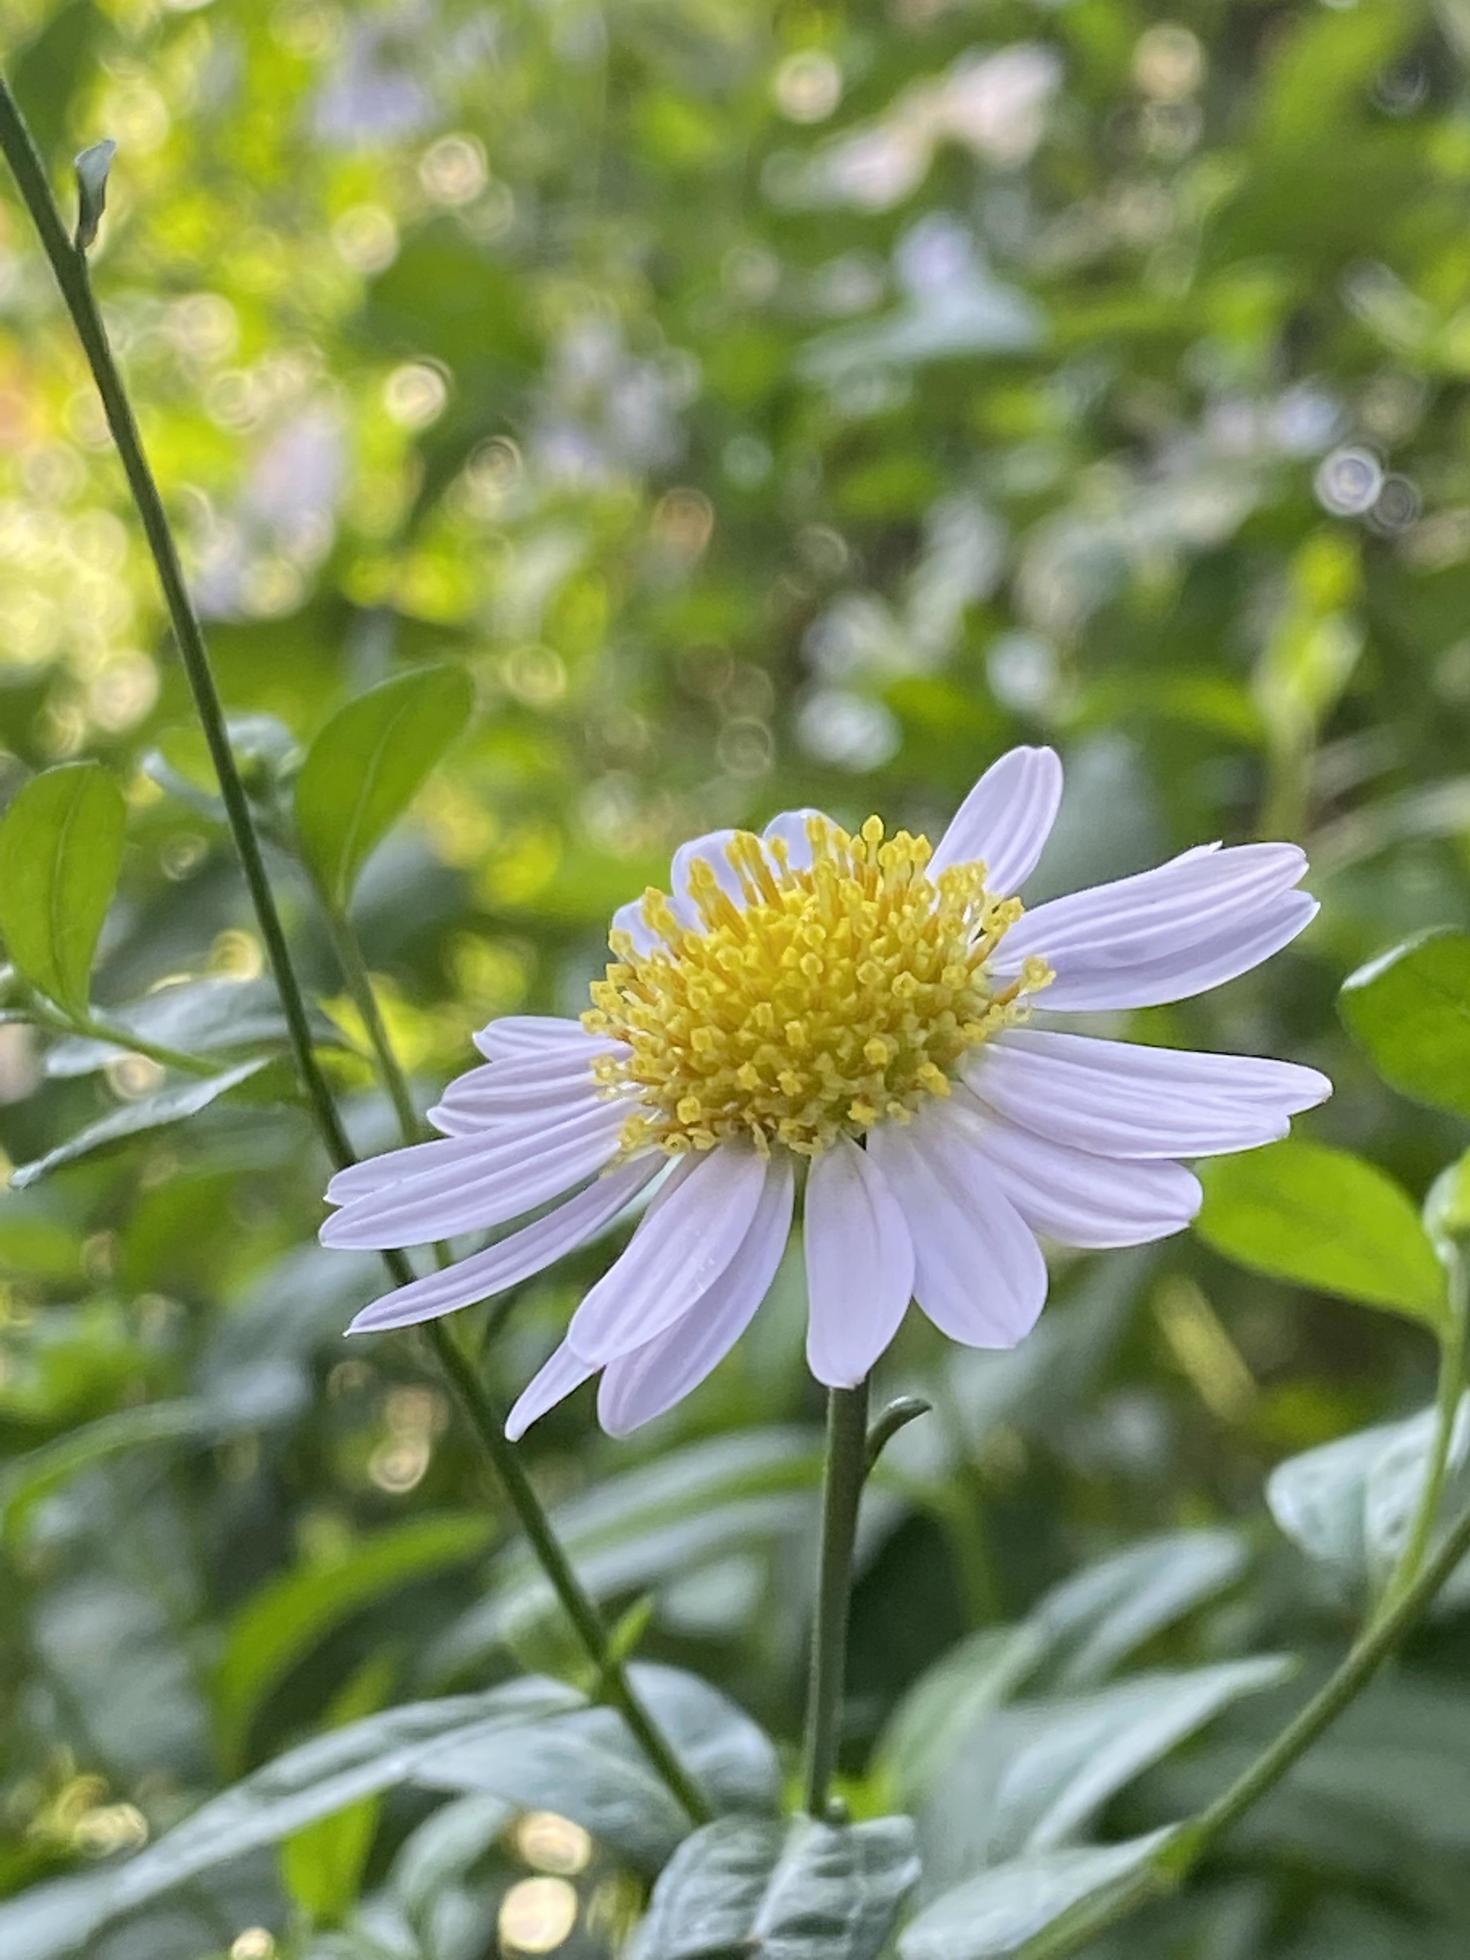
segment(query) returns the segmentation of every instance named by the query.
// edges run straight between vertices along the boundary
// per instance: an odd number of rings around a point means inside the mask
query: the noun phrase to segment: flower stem
[[[1466,1511],[1396,1599],[1381,1606],[1333,1674],[1257,1757],[1205,1810],[1187,1824],[1124,1886],[1038,1936],[1021,1949],[1023,1960],[1059,1960],[1083,1949],[1092,1939],[1139,1907],[1176,1889],[1208,1850],[1281,1781],[1294,1764],[1366,1686],[1470,1551],[1470,1510]]]
[[[1441,1341],[1435,1409],[1435,1429],[1421,1492],[1400,1557],[1382,1592],[1380,1613],[1400,1597],[1420,1570],[1431,1542],[1445,1488],[1465,1375],[1467,1323],[1467,1281],[1464,1253],[1456,1243],[1447,1252],[1450,1323]]]
[[[838,1753],[847,1646],[854,1547],[861,1494],[868,1466],[868,1381],[851,1388],[829,1391],[818,1599],[812,1643],[805,1734],[805,1803],[810,1815],[822,1820],[828,1816],[830,1788]]]
[[[393,1048],[357,935],[344,911],[322,893],[322,911],[345,984],[361,1018],[376,1061],[379,1077],[392,1103],[402,1139],[406,1145],[420,1141],[421,1130],[405,1074]]]
[[[66,234],[38,151],[13,96],[0,76],[0,146],[39,235],[93,376],[151,552],[197,713],[218,779],[229,825],[282,1006],[297,1072],[328,1156],[337,1169],[351,1165],[355,1158],[315,1053],[305,997],[294,969],[247,795],[235,759],[201,628],[191,604],[172,533],[90,283],[86,256]],[[637,1696],[612,1648],[600,1612],[573,1569],[530,1480],[513,1452],[487,1394],[442,1327],[434,1325],[429,1339],[451,1379],[536,1555],[596,1670],[601,1694],[618,1708],[650,1760],[694,1821],[706,1821],[710,1809]],[[384,1260],[399,1285],[414,1277],[402,1253],[389,1252]]]

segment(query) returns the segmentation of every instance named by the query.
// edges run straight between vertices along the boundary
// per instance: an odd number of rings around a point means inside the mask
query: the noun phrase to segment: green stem
[[[379,1076],[393,1105],[403,1143],[410,1144],[420,1141],[421,1131],[406,1077],[392,1045],[358,937],[345,913],[323,894],[322,910],[344,980],[360,1016],[377,1063]]]
[[[1410,1585],[1428,1553],[1445,1487],[1465,1374],[1467,1320],[1467,1288],[1465,1259],[1457,1244],[1447,1251],[1450,1324],[1441,1342],[1435,1409],[1435,1430],[1419,1500],[1400,1557],[1383,1590],[1380,1612],[1392,1605]]]
[[[805,1803],[810,1815],[822,1820],[828,1816],[831,1780],[837,1763],[847,1646],[854,1547],[861,1494],[867,1471],[869,1386],[866,1380],[852,1388],[829,1391],[819,1585],[812,1644],[805,1732]]]
[[[1176,1890],[1208,1850],[1276,1786],[1296,1762],[1366,1686],[1470,1551],[1470,1512],[1466,1511],[1395,1601],[1380,1608],[1334,1673],[1267,1747],[1215,1801],[1180,1830],[1147,1865],[1117,1891],[1038,1936],[1021,1949],[1023,1960],[1059,1960],[1083,1949],[1089,1941],[1145,1903]]]
[[[452,1381],[467,1415],[522,1521],[529,1542],[598,1675],[598,1693],[616,1707],[643,1750],[695,1823],[707,1823],[712,1815],[709,1804],[638,1697],[614,1651],[603,1619],[579,1580],[569,1558],[547,1518],[513,1445],[505,1438],[503,1422],[473,1368],[442,1321],[426,1322],[426,1332],[440,1365]]]
[[[174,634],[219,783],[228,821],[285,1016],[296,1069],[327,1153],[335,1168],[344,1168],[356,1160],[315,1054],[305,998],[292,964],[250,805],[237,766],[199,622],[194,614],[169,524],[90,284],[86,258],[67,235],[33,140],[10,90],[0,77],[0,146],[36,227],[95,381],[153,557]],[[482,1387],[437,1324],[430,1340],[452,1378],[540,1563],[598,1671],[601,1692],[616,1707],[682,1805],[697,1822],[708,1818],[708,1807],[635,1695],[611,1649],[601,1616],[560,1546],[538,1494],[515,1457]],[[383,1254],[396,1284],[414,1277],[410,1262],[398,1251]]]

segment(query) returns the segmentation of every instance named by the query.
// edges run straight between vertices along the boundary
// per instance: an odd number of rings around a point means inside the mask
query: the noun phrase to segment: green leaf
[[[438,1753],[420,1779],[438,1788],[492,1795],[524,1809],[547,1809],[569,1817],[638,1868],[657,1873],[688,1832],[689,1822],[615,1711],[601,1706],[580,1708],[526,1730],[507,1730],[492,1741]],[[713,1687],[693,1676],[665,1667],[640,1663],[629,1673],[651,1714],[716,1810],[773,1812],[780,1794],[780,1765],[771,1742],[753,1722]]]
[[[239,1762],[245,1751],[251,1722],[265,1695],[334,1628],[381,1594],[395,1591],[426,1575],[480,1556],[490,1543],[491,1523],[479,1515],[452,1515],[411,1519],[354,1542],[341,1558],[288,1571],[255,1592],[230,1627],[215,1677],[215,1705],[220,1748],[227,1762]]]
[[[1340,995],[1340,1011],[1349,1030],[1388,1085],[1420,1102],[1470,1119],[1470,933],[1440,929],[1409,940],[1360,968],[1345,982]]]
[[[820,1442],[811,1430],[773,1427],[718,1438],[666,1452],[649,1464],[608,1478],[600,1487],[556,1509],[553,1520],[584,1584],[600,1599],[641,1590],[688,1574],[735,1551],[744,1551],[805,1528],[810,1516],[810,1494],[821,1463]],[[542,1571],[519,1544],[498,1559],[484,1600],[449,1628],[434,1645],[428,1664],[432,1678],[443,1681],[484,1660],[497,1646],[522,1639],[554,1610],[554,1598]]]
[[[945,1892],[914,1919],[899,1938],[900,1960],[989,1960],[1021,1951],[1027,1942],[1081,1906],[1098,1903],[1146,1865],[1166,1844],[1176,1828],[1172,1826],[1114,1845],[1040,1852],[1001,1864]]]
[[[281,1848],[282,1877],[293,1900],[317,1922],[332,1924],[342,1920],[358,1898],[381,1807],[378,1797],[365,1796],[355,1803],[309,1823],[286,1840]],[[396,1664],[391,1657],[375,1655],[356,1671],[330,1705],[324,1727],[334,1730],[379,1710],[391,1688]]]
[[[122,1452],[147,1445],[199,1436],[214,1428],[208,1404],[190,1399],[125,1408],[68,1431],[10,1462],[0,1475],[0,1528],[13,1548],[22,1541],[27,1521],[37,1505],[72,1477]]]
[[[1040,1631],[1034,1624],[1011,1628],[982,1629],[968,1637],[929,1668],[908,1691],[886,1725],[874,1758],[895,1799],[911,1806],[929,1789],[956,1748],[977,1728],[983,1718],[1009,1698],[1035,1668],[1045,1647]]]
[[[486,1745],[504,1727],[519,1729],[583,1705],[575,1691],[542,1679],[525,1679],[476,1695],[403,1705],[346,1726],[289,1751],[214,1798],[136,1857],[94,1876],[56,1881],[0,1905],[0,1951],[7,1960],[59,1960],[94,1941],[102,1929],[202,1874],[281,1839],[321,1817],[414,1777],[441,1748],[462,1743],[470,1749]]]
[[[1035,1609],[1029,1619],[1044,1643],[1046,1677],[1066,1689],[1090,1686],[1102,1681],[1132,1652],[1206,1600],[1220,1593],[1240,1576],[1246,1564],[1246,1549],[1239,1535],[1226,1529],[1171,1532],[1146,1539],[1060,1583]]]
[[[101,929],[117,883],[126,824],[122,794],[108,772],[94,762],[68,764],[36,776],[19,791],[0,825],[0,928],[12,963],[38,991],[73,1013],[86,1010],[91,967]]]
[[[385,682],[345,705],[321,730],[309,748],[295,788],[296,821],[303,854],[329,898],[339,905],[347,903],[363,862],[404,810],[469,717],[474,695],[466,670],[448,665],[419,668]]]
[[[78,213],[73,242],[79,251],[85,252],[94,242],[105,207],[108,176],[116,151],[116,143],[111,139],[104,139],[82,151],[74,160],[78,191]]]
[[[173,1084],[153,1096],[120,1106],[39,1158],[16,1169],[11,1178],[11,1188],[22,1189],[52,1172],[131,1137],[171,1126],[185,1120],[263,1074],[270,1065],[266,1058],[252,1058],[216,1075]]]
[[[1001,1708],[967,1733],[937,1785],[921,1820],[926,1876],[941,1886],[1027,1853],[1057,1848],[1085,1829],[1108,1799],[1239,1698],[1280,1684],[1293,1669],[1291,1660],[1269,1655],[1183,1671],[1155,1671],[1134,1676],[1089,1695],[1054,1701],[1032,1701]]]
[[[1432,1406],[1401,1422],[1377,1426],[1335,1440],[1283,1462],[1272,1473],[1265,1488],[1268,1505],[1280,1529],[1327,1573],[1339,1590],[1348,1595],[1377,1592],[1396,1564],[1421,1498],[1437,1416]],[[1470,1478],[1470,1397],[1461,1403],[1453,1431],[1441,1509],[1448,1516],[1461,1508]]]
[[[108,1026],[145,1042],[190,1054],[226,1053],[241,1049],[273,1049],[286,1045],[287,1031],[274,984],[268,980],[240,981],[214,976],[165,985],[132,1003],[106,1010]],[[116,1059],[123,1043],[78,1036],[62,1038],[49,1049],[44,1060],[45,1073],[52,1078],[77,1077],[97,1072]],[[311,1011],[313,1034],[320,1045],[340,1045],[343,1037],[325,1015]]]
[[[1397,1311],[1444,1332],[1448,1314],[1445,1272],[1409,1198],[1384,1172],[1349,1152],[1295,1138],[1210,1164],[1202,1173],[1206,1199],[1196,1229],[1215,1250],[1269,1276],[1333,1293],[1365,1305]]]
[[[760,1953],[785,1960],[877,1960],[905,1898],[920,1877],[912,1823],[908,1818],[889,1817],[838,1828],[805,1817],[786,1820],[720,1819],[687,1838],[659,1878],[629,1960],[722,1960]]]
[[[1470,1150],[1439,1174],[1426,1195],[1423,1217],[1426,1230],[1442,1261],[1449,1267],[1465,1256],[1465,1241],[1470,1238]]]
[[[209,745],[202,729],[193,722],[164,729],[156,747],[146,752],[141,763],[145,774],[171,795],[203,817],[222,826],[228,821]],[[272,817],[283,782],[299,750],[291,730],[275,716],[260,714],[227,717],[226,730],[244,788],[262,815]]]

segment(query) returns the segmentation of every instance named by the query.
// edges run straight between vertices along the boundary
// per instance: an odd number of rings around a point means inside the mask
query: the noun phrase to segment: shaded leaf
[[[266,1058],[253,1058],[212,1076],[175,1083],[153,1095],[121,1106],[78,1132],[40,1158],[17,1168],[11,1178],[13,1188],[24,1188],[49,1173],[131,1137],[172,1126],[192,1116],[256,1078],[271,1065]]]
[[[335,1923],[344,1918],[358,1897],[382,1802],[377,1796],[368,1796],[306,1825],[281,1846],[281,1872],[292,1899],[318,1922]],[[338,1728],[380,1709],[392,1685],[395,1663],[391,1657],[374,1655],[356,1671],[330,1705],[324,1727]]]
[[[838,1828],[805,1817],[786,1820],[720,1819],[684,1841],[657,1883],[629,1960],[717,1960],[717,1956],[769,1955],[778,1960],[875,1960],[919,1871],[912,1823],[908,1818],[889,1817]]]
[[[285,1046],[288,1034],[275,987],[269,980],[238,981],[221,977],[207,977],[164,986],[134,1002],[107,1009],[107,1025],[146,1042],[193,1055]],[[100,1071],[117,1058],[121,1044],[82,1036],[60,1038],[44,1055],[45,1074],[55,1078],[77,1077]],[[321,1045],[340,1044],[343,1036],[320,1010],[311,1010],[312,1033]]]
[[[105,207],[108,177],[117,147],[113,139],[104,139],[82,151],[74,160],[78,192],[78,213],[73,242],[79,250],[85,252],[94,242]]]
[[[363,862],[406,808],[436,762],[465,725],[473,706],[473,691],[466,670],[456,666],[425,667],[394,677],[348,703],[321,729],[307,753],[294,789],[296,819],[302,852],[328,896],[340,905],[347,902]]]
[[[1470,1118],[1470,934],[1448,930],[1428,933],[1400,945],[1355,971],[1341,988],[1340,1007],[1346,1025],[1385,1081],[1402,1093],[1428,1105]]]
[[[1147,1864],[1165,1845],[1174,1831],[1172,1826],[1119,1844],[1041,1852],[1003,1863],[942,1894],[910,1923],[899,1939],[900,1960],[986,1960],[1019,1952],[1026,1942],[1084,1904],[1095,1904]]]
[[[1407,1194],[1381,1170],[1347,1151],[1294,1138],[1210,1164],[1202,1173],[1206,1197],[1196,1228],[1214,1249],[1270,1276],[1333,1293],[1362,1304],[1399,1311],[1442,1332],[1448,1319],[1445,1272]]]
[[[92,960],[117,880],[126,826],[123,796],[108,772],[93,761],[66,764],[35,777],[19,791],[0,825],[0,927],[11,962],[35,988],[63,1007],[79,1014],[86,1009]]]
[[[985,1629],[973,1634],[929,1668],[907,1692],[886,1726],[874,1757],[898,1801],[913,1805],[929,1788],[954,1751],[974,1731],[983,1716],[1008,1699],[1032,1673],[1045,1648],[1040,1630],[1033,1624],[1010,1628]]]

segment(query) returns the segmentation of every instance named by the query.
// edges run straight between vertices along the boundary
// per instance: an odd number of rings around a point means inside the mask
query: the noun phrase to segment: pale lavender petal
[[[1277,1059],[1176,1049],[1023,1026],[1004,1032],[992,1045],[997,1048],[1066,1062],[1131,1084],[1185,1097],[1197,1096],[1246,1105],[1263,1105],[1294,1115],[1324,1102],[1332,1093],[1332,1081],[1314,1068]]]
[[[588,1111],[552,1124],[534,1115],[510,1120],[467,1141],[479,1145],[473,1158],[454,1158],[441,1168],[350,1203],[321,1227],[322,1244],[358,1249],[381,1249],[426,1243],[472,1229],[490,1228],[556,1197],[603,1167],[615,1152],[624,1112],[616,1106],[596,1104]]]
[[[553,1353],[515,1402],[507,1418],[505,1432],[510,1441],[518,1441],[530,1426],[579,1387],[595,1372],[594,1368],[580,1359],[564,1341]]]
[[[590,1035],[577,1020],[562,1017],[511,1015],[491,1022],[473,1036],[474,1046],[489,1060],[544,1056],[553,1050],[564,1049],[570,1052],[595,1053],[605,1037]]]
[[[674,854],[671,869],[672,892],[676,900],[690,900],[690,869],[697,860],[708,862],[719,887],[738,907],[745,904],[745,892],[739,875],[731,865],[725,849],[737,834],[733,829],[727,828],[705,834],[681,845]]]
[[[763,842],[769,845],[774,839],[784,843],[787,866],[794,870],[807,869],[812,862],[813,852],[807,826],[810,819],[822,817],[823,813],[813,808],[803,808],[780,813],[767,824],[762,834]],[[778,863],[774,855],[768,852],[773,864]]]
[[[975,1148],[986,1158],[1006,1195],[1031,1228],[1060,1244],[1080,1248],[1122,1247],[1148,1243],[1185,1229],[1197,1213],[1202,1195],[1198,1179],[1181,1165],[1167,1161],[1124,1160],[1093,1155],[1035,1134],[1000,1117],[976,1112],[969,1132]],[[957,1098],[955,1116],[962,1123],[966,1113]]]
[[[447,1134],[463,1134],[509,1116],[538,1109],[549,1115],[553,1110],[568,1113],[574,1105],[604,1099],[604,1090],[591,1072],[591,1056],[557,1053],[526,1060],[492,1062],[464,1072],[448,1086],[439,1104],[429,1111],[429,1120]],[[600,1053],[617,1053],[622,1044],[606,1043]]]
[[[642,956],[667,947],[664,937],[649,925],[643,915],[643,901],[641,897],[618,908],[611,919],[611,930],[624,932],[632,939],[635,951]],[[678,923],[686,929],[697,929],[700,924],[698,909],[689,899],[675,896],[668,901]]]
[[[326,1192],[327,1201],[335,1205],[344,1205],[447,1166],[468,1164],[478,1156],[482,1146],[473,1139],[441,1139],[391,1150],[346,1167],[332,1177]]]
[[[746,1233],[730,1263],[683,1319],[658,1337],[608,1365],[599,1388],[598,1415],[603,1429],[613,1436],[625,1435],[668,1409],[706,1378],[743,1333],[767,1292],[785,1250],[793,1209],[794,1177],[790,1155],[783,1152],[768,1162],[756,1210]]]
[[[1036,865],[1055,821],[1062,794],[1062,768],[1056,753],[1051,748],[1022,746],[1000,757],[974,785],[937,845],[929,866],[930,877],[953,865],[981,860],[987,865],[987,888],[999,894],[1014,893]]]
[[[894,1337],[913,1295],[915,1255],[901,1206],[871,1155],[843,1136],[813,1162],[806,1188],[803,1234],[809,1310],[807,1344],[808,1365],[817,1380],[828,1386],[851,1387],[864,1379]]]
[[[1234,1100],[1221,1093],[1207,1093],[1186,1075],[1175,1087],[1148,1074],[1130,1075],[1125,1054],[1114,1071],[1076,1063],[1050,1052],[997,1041],[972,1052],[961,1070],[966,1084],[984,1104],[1027,1129],[1093,1154],[1134,1159],[1194,1157],[1248,1149],[1285,1136],[1289,1128],[1288,1108],[1261,1100]]]
[[[607,1171],[585,1189],[547,1215],[511,1233],[491,1247],[382,1296],[361,1311],[346,1331],[356,1334],[415,1324],[488,1298],[530,1277],[594,1237],[660,1172],[666,1160],[652,1152]]]
[[[1187,854],[1151,871],[1048,902],[1023,917],[1007,934],[991,965],[998,978],[1014,976],[1027,956],[1041,955],[1057,975],[1039,1001],[1048,1011],[1142,1006],[1180,999],[1232,978],[1264,959],[1298,933],[1316,910],[1310,898],[1290,890],[1305,870],[1305,857],[1295,846],[1266,844]]]
[[[750,1147],[726,1144],[696,1156],[683,1178],[664,1187],[621,1257],[585,1297],[569,1324],[568,1339],[585,1361],[598,1366],[641,1346],[682,1318],[729,1264],[753,1219],[764,1183],[765,1161]]]
[[[915,1253],[915,1297],[922,1311],[947,1335],[964,1344],[987,1348],[1011,1348],[1033,1327],[1047,1296],[1047,1270],[1035,1236],[1002,1190],[989,1162],[955,1121],[949,1101],[932,1103],[907,1126],[882,1124],[868,1134],[867,1146],[903,1207]]]

